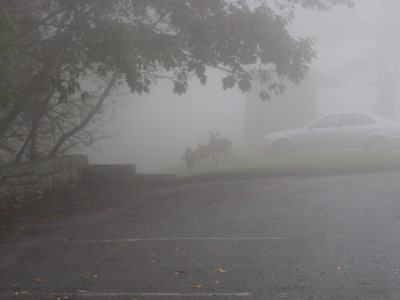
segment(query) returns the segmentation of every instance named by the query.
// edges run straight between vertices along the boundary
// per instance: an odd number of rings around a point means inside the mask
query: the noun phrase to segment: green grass
[[[282,154],[250,154],[238,153],[234,154],[234,163],[226,162],[220,156],[218,168],[216,168],[211,158],[206,159],[201,162],[199,170],[195,174],[228,172],[259,171],[289,171],[310,170],[327,169],[345,167],[385,166],[396,165],[400,165],[400,152],[387,152],[377,153],[362,151],[332,151],[328,152],[316,152],[304,153]],[[173,173],[181,176],[185,176],[185,164],[182,162],[159,171],[163,173]]]

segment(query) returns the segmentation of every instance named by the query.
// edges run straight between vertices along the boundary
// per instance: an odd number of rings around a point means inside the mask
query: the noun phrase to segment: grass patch
[[[237,153],[234,157],[234,163],[227,162],[221,157],[217,169],[210,157],[202,161],[199,168],[194,174],[237,172],[258,171],[272,171],[270,172],[330,169],[346,167],[363,167],[400,165],[400,152],[379,152],[353,151],[329,151],[324,152],[314,152],[286,154],[245,154]],[[159,171],[162,173],[173,173],[181,176],[185,176],[185,164],[182,162]]]

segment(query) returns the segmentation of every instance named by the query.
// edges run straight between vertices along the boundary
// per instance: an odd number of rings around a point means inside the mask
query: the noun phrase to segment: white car
[[[371,151],[388,151],[400,147],[400,123],[387,117],[373,113],[356,111],[358,112],[345,112],[326,115],[310,123],[304,127],[290,130],[282,131],[270,134],[263,137],[261,145],[264,152],[281,153],[323,150],[356,149],[363,149]]]

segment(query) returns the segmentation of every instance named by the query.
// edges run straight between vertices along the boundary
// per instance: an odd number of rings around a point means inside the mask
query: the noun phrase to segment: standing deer
[[[200,142],[199,141],[197,149],[195,150],[197,158],[197,162],[196,169],[197,171],[199,168],[200,162],[204,159],[210,157],[212,157],[214,161],[214,155],[211,149],[210,145],[205,145]]]
[[[199,141],[198,146],[195,150],[191,150],[191,148],[190,147],[186,147],[185,153],[182,159],[186,162],[186,175],[193,175],[194,169],[195,164],[196,166],[196,172],[199,168],[200,162],[204,159],[210,156],[214,158],[213,154],[209,145],[205,145],[200,142]]]
[[[223,138],[218,138],[219,134],[220,133],[215,133],[210,132],[209,141],[209,146],[211,150],[212,154],[212,155],[215,159],[215,165],[218,166],[218,158],[221,153],[227,163],[229,157],[232,162],[233,162],[233,157],[231,153],[231,149],[232,147],[231,142],[229,139]]]
[[[190,147],[186,147],[184,156],[182,158],[186,163],[186,174],[187,176],[193,174],[193,170],[194,164],[197,160],[197,158],[196,151],[193,151]]]

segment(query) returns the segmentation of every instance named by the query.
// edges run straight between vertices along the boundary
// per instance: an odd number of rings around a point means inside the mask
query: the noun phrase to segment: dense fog
[[[221,75],[216,70],[207,70],[208,84],[203,87],[194,77],[189,84],[189,92],[180,96],[172,94],[172,86],[170,82],[161,80],[151,90],[149,94],[138,95],[121,92],[118,97],[125,100],[116,107],[115,121],[106,130],[112,134],[119,134],[111,139],[98,142],[93,149],[87,149],[90,163],[136,163],[138,172],[162,172],[168,166],[180,163],[186,146],[195,148],[199,142],[208,143],[209,132],[219,132],[221,137],[231,138],[235,155],[244,155],[258,151],[258,144],[249,145],[245,136],[246,101],[261,101],[254,91],[244,94],[236,89],[222,91]],[[379,88],[379,79],[372,75],[377,65],[385,65],[392,69],[399,61],[399,30],[397,12],[400,5],[396,0],[379,1],[375,0],[355,0],[355,8],[335,7],[329,11],[313,11],[298,9],[296,19],[290,27],[294,36],[315,36],[315,48],[318,56],[311,68],[338,79],[343,83],[337,87],[316,89],[316,117],[327,113],[348,110],[375,110],[377,100],[382,92]],[[392,115],[398,116],[398,106]],[[278,97],[269,101],[280,101]],[[281,119],[287,117],[282,114]]]

